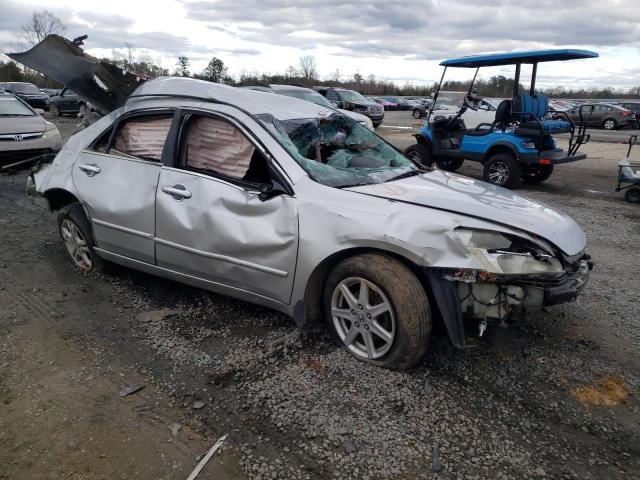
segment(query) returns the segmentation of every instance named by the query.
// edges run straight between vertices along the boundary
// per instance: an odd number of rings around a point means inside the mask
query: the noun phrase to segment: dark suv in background
[[[340,88],[317,86],[313,88],[324,96],[334,105],[338,108],[356,112],[365,115],[370,118],[375,129],[382,123],[384,118],[384,108],[373,101],[366,98],[357,91]]]
[[[61,115],[66,113],[73,114],[83,113],[86,108],[86,103],[75,93],[67,88],[65,88],[57,95],[51,97],[51,112],[56,115]]]
[[[34,84],[26,82],[0,82],[0,89],[13,94],[26,102],[33,108],[39,108],[48,111],[50,107],[50,99],[48,95],[40,91]]]

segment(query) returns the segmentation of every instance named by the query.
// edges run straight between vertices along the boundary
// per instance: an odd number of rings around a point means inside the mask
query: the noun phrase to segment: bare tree
[[[38,43],[51,34],[59,34],[64,32],[66,28],[61,19],[46,9],[39,11],[34,11],[28,22],[22,26],[24,40],[31,45]]]
[[[317,75],[317,69],[314,56],[304,56],[299,59],[300,73],[304,80],[305,85],[308,87],[312,86],[313,82]]]
[[[337,83],[341,82],[340,81],[341,76],[339,68],[336,68],[335,72],[333,73],[332,80]]]
[[[290,80],[296,78],[298,75],[298,71],[293,66],[289,66],[286,70],[285,73],[285,77]]]

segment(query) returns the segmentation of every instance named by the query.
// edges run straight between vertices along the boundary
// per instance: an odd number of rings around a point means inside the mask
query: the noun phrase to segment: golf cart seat
[[[571,128],[570,122],[562,120],[549,120],[544,118],[548,112],[548,98],[542,94],[529,95],[525,94],[519,94],[514,96],[511,103],[512,107],[512,118],[519,123],[517,133],[521,135],[554,134],[570,132]]]

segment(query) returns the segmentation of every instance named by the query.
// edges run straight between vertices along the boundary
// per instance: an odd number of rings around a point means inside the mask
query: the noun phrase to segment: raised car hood
[[[10,117],[0,118],[0,134],[16,134],[23,133],[44,132],[46,124],[44,119],[39,116],[31,116],[29,117]]]
[[[122,106],[126,102],[127,98],[145,79],[125,71],[114,65],[89,56],[78,46],[82,44],[83,38],[72,41],[57,35],[49,35],[42,41],[26,52],[6,54],[12,59],[38,71],[52,78],[68,87],[96,108],[100,113],[105,114]]]
[[[425,174],[387,183],[355,187],[348,189],[357,192],[458,213],[490,221],[541,237],[555,245],[568,255],[574,255],[582,251],[586,246],[586,236],[580,226],[571,218],[550,208],[519,196],[508,190],[487,183],[440,170],[436,170]]]

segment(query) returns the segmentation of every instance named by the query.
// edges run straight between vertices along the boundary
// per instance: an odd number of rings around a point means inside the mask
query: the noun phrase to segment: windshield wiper
[[[414,170],[406,172],[386,180],[386,182],[398,180],[404,178],[406,178],[421,174],[421,173],[425,173],[419,170]]]

